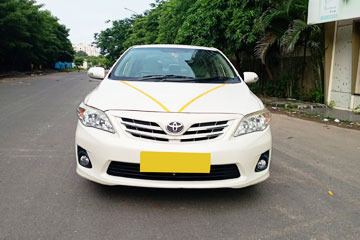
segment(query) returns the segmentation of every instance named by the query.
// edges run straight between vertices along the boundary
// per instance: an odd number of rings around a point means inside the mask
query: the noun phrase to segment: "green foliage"
[[[142,15],[138,15],[133,22],[132,28],[130,33],[127,39],[124,44],[126,48],[136,45],[149,44],[156,43],[159,33],[158,34],[159,21],[164,3],[161,1],[157,1],[157,3],[152,5],[154,9],[147,11]]]
[[[355,113],[359,113],[360,115],[360,105],[359,105],[355,107],[354,111]]]
[[[255,0],[245,0],[241,1],[235,0],[226,1],[222,0],[171,0],[169,1],[158,1],[152,5],[153,8],[141,15],[133,15],[131,19],[126,19],[113,22],[113,26],[95,35],[95,42],[105,56],[113,62],[129,47],[134,45],[151,44],[157,43],[162,44],[188,44],[215,47],[224,51],[231,59],[235,59],[237,67],[240,68],[241,63],[246,62],[243,57],[253,55],[253,50],[258,39],[258,35],[254,26],[254,22],[269,5],[273,1]]]
[[[112,27],[100,32],[95,34],[94,39],[95,37],[95,44],[100,48],[101,54],[106,56],[108,60],[111,64],[115,62],[118,57],[126,50],[124,44],[128,37],[132,28],[133,19],[124,19],[112,22]]]
[[[95,35],[95,42],[111,64],[128,48],[134,45],[153,44],[184,44],[214,47],[223,51],[234,64],[240,73],[244,71],[257,71],[262,79],[259,83],[250,86],[255,92],[268,95],[282,97],[305,97],[311,100],[323,101],[323,65],[324,57],[323,30],[321,25],[314,25],[310,26],[306,25],[308,0],[166,0],[157,0],[147,12],[134,15],[130,18],[112,22],[113,26]],[[315,81],[313,90],[308,93],[303,90],[304,74],[306,65],[312,66]]]
[[[298,108],[298,105],[296,103],[292,103],[288,105],[288,108],[293,109]]]
[[[74,53],[71,43],[68,38],[68,30],[65,26],[58,23],[58,19],[50,14],[50,12],[41,10],[41,5],[36,5],[35,0],[1,0],[0,5],[0,71],[19,70],[29,70],[31,65],[47,67],[52,67],[56,61],[65,61],[72,62]]]
[[[107,68],[111,66],[109,65],[106,57],[102,55],[101,55],[96,57],[94,56],[89,56],[85,58],[88,63],[88,66],[91,67],[95,66]]]
[[[81,51],[76,52],[75,55],[76,56],[87,56],[89,55],[85,52],[80,50]]]
[[[160,15],[158,20],[159,24],[158,29],[158,37],[156,41],[158,43],[170,44],[174,44],[178,34],[180,28],[186,19],[188,15],[189,10],[196,1],[194,0],[173,0],[162,3],[165,4],[162,6]]]
[[[298,96],[310,96],[311,100],[319,101],[323,101],[324,63],[324,48],[323,30],[321,25],[306,25],[307,16],[308,0],[291,0],[287,1],[277,1],[277,3],[267,9],[256,22],[256,27],[262,34],[261,39],[258,41],[255,52],[265,66],[269,78],[274,81],[278,79],[273,79],[273,75],[269,66],[273,60],[274,56],[278,58],[297,58],[302,57],[302,61],[292,69],[301,69],[300,74],[295,71],[284,71],[283,66],[288,65],[287,63],[281,65],[280,72],[275,75],[281,78],[283,73],[288,74],[289,72],[295,81],[292,86],[291,97]],[[308,65],[312,66],[315,82],[315,88],[311,95],[303,91],[306,66]]]
[[[74,62],[77,67],[81,67],[85,61],[87,62],[88,66],[89,67],[93,67],[97,66],[98,67],[102,67],[107,68],[111,66],[111,65],[108,64],[108,60],[105,56],[101,55],[99,56],[75,56],[74,61]]]
[[[335,101],[331,101],[328,105],[330,108],[334,108],[336,105]]]
[[[250,0],[240,1],[233,0],[228,2],[228,6],[226,11],[229,18],[229,23],[226,27],[225,36],[231,44],[227,48],[229,53],[235,51],[240,50],[244,50],[252,55],[253,51],[254,45],[258,39],[258,34],[254,27],[254,23],[257,17],[259,17],[264,9],[262,5],[257,1],[248,1]]]
[[[312,100],[314,100],[316,102],[323,102],[324,100],[324,94],[322,89],[316,89],[312,91]]]
[[[74,59],[74,63],[77,67],[81,67],[83,65],[84,61],[84,57],[82,56],[76,56]]]
[[[262,32],[262,38],[258,43],[256,49],[256,55],[262,59],[263,63],[265,63],[266,55],[272,46],[274,51],[278,51],[283,54],[288,54],[293,52],[295,48],[302,38],[307,37],[308,33],[306,32],[308,25],[306,24],[308,0],[290,0],[288,1],[279,1],[279,2],[262,13],[260,17],[256,22],[256,26],[259,31]]]
[[[223,48],[221,47],[224,43],[225,37],[224,35],[225,31],[225,27],[228,23],[228,19],[224,12],[227,7],[227,2],[222,0],[214,0],[210,1],[206,0],[197,0],[191,7],[187,12],[185,21],[178,30],[178,34],[176,38],[175,43],[195,45],[201,46],[216,47]]]

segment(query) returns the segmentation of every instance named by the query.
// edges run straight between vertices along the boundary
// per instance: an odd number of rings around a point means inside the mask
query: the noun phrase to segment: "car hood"
[[[104,111],[109,110],[121,110],[165,112],[202,113],[235,113],[244,115],[256,111],[260,110],[264,107],[260,100],[250,91],[244,82],[232,84],[184,83],[174,82],[150,82],[105,80],[87,96],[84,102],[88,105]]]

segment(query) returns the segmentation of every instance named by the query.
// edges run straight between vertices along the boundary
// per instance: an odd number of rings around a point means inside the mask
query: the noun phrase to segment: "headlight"
[[[246,115],[241,121],[234,135],[235,137],[246,134],[258,131],[262,131],[266,129],[268,126],[270,122],[270,112],[266,109],[264,109],[264,110]]]
[[[93,127],[102,130],[112,133],[115,133],[113,127],[105,113],[99,110],[90,107],[85,105],[86,104],[81,103],[77,110],[77,114],[81,123],[85,126],[89,127]]]

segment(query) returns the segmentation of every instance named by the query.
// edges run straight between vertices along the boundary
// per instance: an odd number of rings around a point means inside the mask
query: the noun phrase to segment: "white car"
[[[268,179],[272,145],[272,139],[270,129],[270,114],[263,104],[249,89],[246,83],[256,82],[258,78],[255,73],[245,72],[243,80],[223,53],[213,48],[177,45],[148,45],[131,47],[121,56],[106,76],[103,68],[91,68],[88,73],[89,77],[103,80],[84,100],[77,109],[79,119],[76,132],[76,151],[77,173],[82,177],[101,184],[164,188],[242,188]]]

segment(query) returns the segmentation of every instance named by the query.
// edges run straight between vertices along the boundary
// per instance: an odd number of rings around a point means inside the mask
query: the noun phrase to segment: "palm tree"
[[[310,51],[313,64],[315,64],[320,80],[322,79],[323,59],[322,36],[322,25],[307,25],[307,16],[308,0],[291,0],[287,1],[281,1],[263,13],[257,23],[259,30],[263,33],[261,38],[257,43],[255,51],[256,56],[260,58],[265,66],[270,79],[274,78],[267,63],[267,56],[277,53],[283,56],[288,56],[295,52],[296,49],[303,48],[303,59],[302,70],[301,87],[303,84],[307,52]]]

